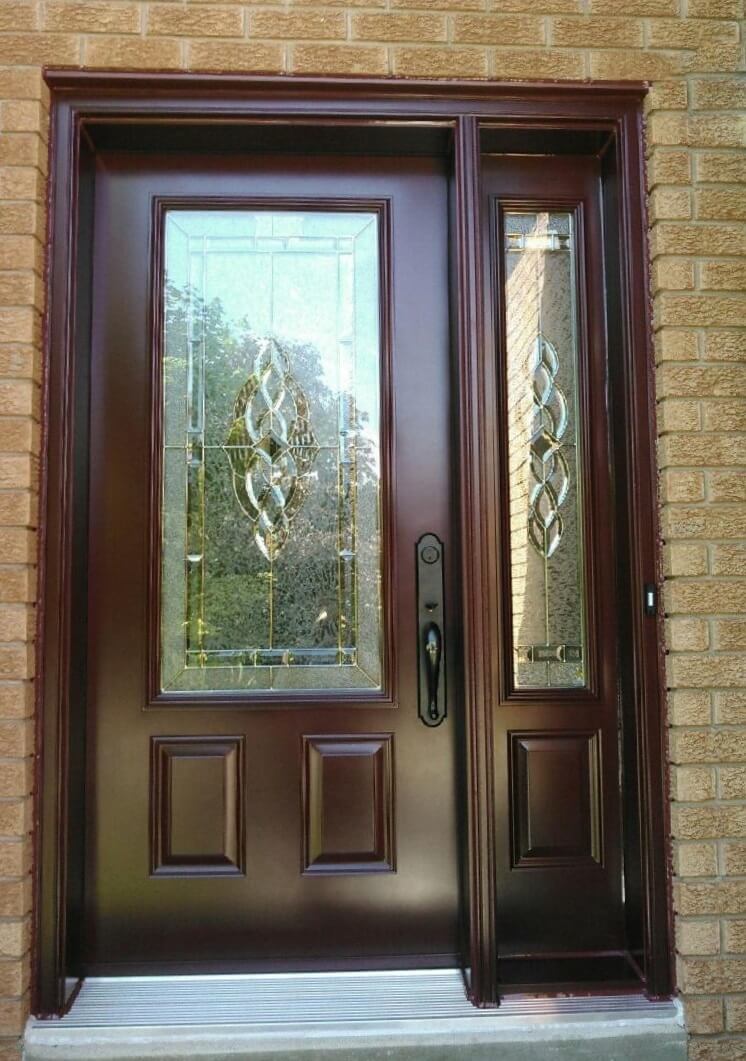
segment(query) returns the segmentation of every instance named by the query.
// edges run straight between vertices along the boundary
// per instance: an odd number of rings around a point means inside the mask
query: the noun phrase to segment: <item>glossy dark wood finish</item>
[[[497,1002],[492,744],[492,707],[500,683],[496,658],[483,647],[494,642],[496,558],[482,519],[495,509],[490,495],[494,422],[484,400],[485,369],[482,360],[478,145],[480,126],[488,150],[548,150],[599,153],[602,158],[610,328],[619,439],[615,456],[625,461],[617,503],[621,555],[619,601],[629,612],[630,641],[623,667],[631,708],[624,722],[628,778],[636,771],[634,795],[625,790],[625,848],[630,942],[635,932],[649,994],[666,995],[672,982],[665,838],[667,826],[662,741],[660,637],[653,636],[656,619],[644,618],[638,604],[642,583],[656,580],[654,417],[647,292],[640,102],[645,86],[627,84],[460,83],[99,73],[47,71],[53,94],[49,305],[46,325],[44,510],[38,652],[40,801],[37,839],[34,1011],[53,1015],[64,1007],[69,983],[81,970],[75,926],[79,925],[85,794],[80,763],[85,702],[79,691],[84,662],[68,633],[86,622],[72,588],[80,569],[79,526],[85,527],[85,469],[73,457],[87,450],[85,423],[87,361],[92,157],[96,149],[140,144],[146,149],[215,149],[221,136],[238,146],[272,147],[281,131],[290,147],[332,152],[347,144],[387,154],[396,135],[409,152],[446,154],[453,142],[453,250],[459,422],[456,438],[462,549],[459,611],[463,624],[463,710],[469,733],[462,748],[469,776],[465,794],[469,911],[465,963],[471,967],[471,996],[477,1005]],[[571,978],[589,991],[611,977],[587,964]]]
[[[224,962],[285,961],[288,966],[328,968],[341,960],[365,964],[367,957],[427,962],[457,961],[458,895],[454,723],[432,731],[419,722],[417,704],[417,647],[413,544],[427,529],[450,540],[447,177],[443,160],[322,157],[160,155],[102,151],[97,169],[91,439],[89,569],[89,738],[86,969],[163,970],[196,958],[215,971]],[[396,626],[385,629],[392,663],[389,700],[337,693],[200,696],[148,699],[148,614],[160,539],[151,538],[151,483],[157,479],[150,427],[160,397],[150,386],[155,338],[147,329],[150,292],[163,278],[146,270],[153,202],[215,208],[218,196],[235,208],[243,191],[247,210],[256,196],[283,209],[312,206],[362,210],[374,200],[389,210],[392,266],[382,271],[381,305],[391,304],[391,372],[384,375],[383,404],[397,403],[394,418],[383,418],[393,444],[388,486],[386,594]],[[237,734],[245,746],[245,771],[234,766],[222,806],[216,769],[228,777],[227,748]],[[158,822],[155,876],[144,875],[148,819]],[[320,755],[304,782],[304,750],[311,735]],[[158,747],[152,787],[147,782],[151,743]],[[194,797],[183,780],[190,744]],[[228,820],[242,833],[218,844]],[[379,758],[371,754],[371,734],[383,732]],[[201,801],[212,802],[212,827],[205,824]],[[169,748],[168,801],[161,756]],[[372,837],[365,837],[364,819],[380,822]],[[341,736],[348,755],[332,755]],[[214,747],[209,775],[207,752]]]

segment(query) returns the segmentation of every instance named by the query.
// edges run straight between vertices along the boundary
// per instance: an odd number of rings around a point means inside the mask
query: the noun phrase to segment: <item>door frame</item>
[[[632,700],[627,741],[634,757],[630,829],[635,832],[640,868],[641,951],[648,997],[669,996],[673,988],[665,737],[662,613],[644,614],[644,588],[661,584],[655,453],[655,418],[645,199],[643,101],[647,87],[640,83],[506,83],[338,79],[48,70],[52,115],[50,150],[47,303],[44,329],[37,661],[37,736],[33,1012],[51,1017],[68,1008],[79,985],[69,927],[80,910],[85,816],[81,716],[84,711],[85,633],[74,566],[87,530],[85,411],[91,263],[86,250],[91,228],[95,147],[108,135],[148,135],[157,146],[159,127],[209,125],[214,136],[220,122],[243,128],[287,123],[335,127],[430,126],[451,139],[453,166],[454,349],[458,376],[456,456],[461,473],[458,487],[463,620],[462,647],[465,723],[465,859],[467,923],[464,958],[472,1001],[481,1007],[498,1004],[494,863],[492,705],[498,701],[501,676],[497,651],[500,618],[499,567],[495,533],[497,472],[486,405],[487,370],[479,188],[480,144],[505,144],[514,151],[539,136],[549,149],[592,150],[604,161],[604,217],[620,236],[608,259],[620,336],[616,351],[624,469],[620,486],[631,602],[629,622]]]

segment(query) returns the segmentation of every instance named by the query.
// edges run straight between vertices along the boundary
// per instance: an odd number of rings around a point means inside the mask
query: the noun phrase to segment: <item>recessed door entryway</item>
[[[509,996],[586,993],[664,997],[669,991],[653,480],[638,117],[640,90],[518,89],[379,83],[363,86],[207,79],[216,93],[201,102],[190,79],[128,98],[128,79],[114,76],[101,97],[63,72],[54,81],[55,196],[47,400],[45,605],[40,656],[44,699],[36,1012],[58,1015],[86,981],[77,1015],[118,977],[152,976],[159,992],[179,976],[301,977],[305,992],[388,972],[417,993],[438,982],[450,1007],[454,982],[477,1007],[492,1007]]]

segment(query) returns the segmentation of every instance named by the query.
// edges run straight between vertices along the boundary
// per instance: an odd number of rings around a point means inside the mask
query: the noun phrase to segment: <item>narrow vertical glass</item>
[[[504,214],[504,246],[508,467],[510,518],[510,567],[514,687],[518,688],[583,687],[587,681],[587,649],[583,563],[581,448],[579,427],[576,262],[576,236],[573,216],[570,212],[516,211]]]

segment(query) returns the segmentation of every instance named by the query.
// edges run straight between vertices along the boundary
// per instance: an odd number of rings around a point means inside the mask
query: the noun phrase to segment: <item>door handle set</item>
[[[417,597],[418,711],[420,719],[427,726],[434,727],[443,722],[447,715],[446,698],[444,629],[443,543],[436,535],[429,533],[422,536],[416,544]]]

